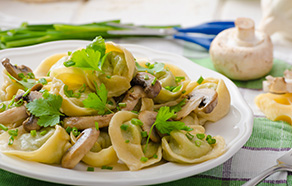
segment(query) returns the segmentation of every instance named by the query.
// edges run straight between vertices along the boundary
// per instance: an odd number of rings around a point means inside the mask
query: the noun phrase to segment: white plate
[[[151,61],[166,62],[178,65],[180,68],[184,69],[191,79],[196,80],[201,76],[206,77],[211,77],[222,78],[225,82],[231,94],[231,109],[228,115],[216,123],[210,123],[206,125],[206,133],[213,135],[221,135],[226,141],[227,145],[227,149],[226,153],[219,157],[199,164],[187,165],[178,164],[169,162],[161,165],[148,168],[133,172],[128,171],[102,170],[96,167],[95,172],[87,172],[84,165],[80,164],[73,170],[65,169],[58,166],[47,165],[35,162],[26,161],[21,159],[7,156],[0,153],[0,167],[5,170],[36,179],[53,182],[60,183],[79,185],[145,185],[166,182],[175,180],[197,174],[209,170],[225,162],[232,156],[246,143],[252,132],[253,120],[252,112],[243,99],[237,87],[227,78],[220,74],[200,66],[181,56],[169,53],[161,52],[140,46],[135,45],[125,44],[123,46],[133,53],[136,58],[141,57],[150,59]],[[40,62],[45,58],[53,54],[67,52],[86,45],[89,41],[59,41],[21,48],[11,49],[0,51],[0,59],[6,57],[10,59],[12,64],[24,64],[35,69]]]

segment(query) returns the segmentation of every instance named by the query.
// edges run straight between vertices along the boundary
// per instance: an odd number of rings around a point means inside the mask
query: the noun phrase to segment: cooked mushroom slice
[[[21,122],[24,120],[28,117],[28,115],[26,111],[26,107],[23,105],[19,107],[16,107],[12,108],[0,113],[0,123],[6,125],[4,124],[9,124]]]
[[[32,115],[26,119],[23,123],[23,129],[24,127],[25,131],[30,132],[31,130],[35,130],[37,131],[41,129],[41,126],[37,124],[38,118]]]
[[[28,67],[24,65],[13,65],[11,64],[9,59],[8,58],[4,58],[2,61],[2,64],[10,75],[19,80],[21,80],[21,79],[18,75],[18,74],[22,73],[24,73],[22,74],[26,76],[29,73],[33,73],[33,71]]]
[[[77,117],[66,117],[63,122],[64,124],[64,128],[71,127],[71,128],[75,127],[79,130],[82,130],[88,128],[95,127],[95,122],[98,122],[99,128],[107,127],[108,126],[110,121],[114,114],[108,114],[106,115],[89,116]]]
[[[96,128],[90,128],[83,130],[81,134],[78,137],[76,142],[72,147],[68,149],[64,156],[63,156],[61,164],[63,168],[68,168],[72,169],[73,168],[77,165],[87,152],[89,152],[91,148],[92,148],[98,137],[100,133],[100,131],[95,129]]]
[[[127,111],[132,111],[135,107],[139,101],[142,97],[146,97],[146,95],[142,87],[140,86],[133,86],[132,88],[127,91],[127,93],[122,101],[122,103],[125,103],[125,107],[124,107],[120,110]]]
[[[160,142],[160,138],[158,134],[156,133],[155,128],[150,132],[150,130],[156,119],[157,113],[158,112],[150,111],[145,110],[145,111],[140,112],[137,118],[143,122],[142,128],[144,132],[145,130],[149,136],[149,132],[150,134],[150,138],[153,142]]]
[[[213,110],[216,106],[218,101],[217,97],[218,95],[216,91],[212,89],[196,89],[188,95],[189,97],[186,104],[185,104],[179,112],[177,112],[177,118],[176,116],[175,120],[180,120],[185,117],[193,111],[197,109],[203,112],[208,113],[212,112]]]
[[[156,81],[156,77],[148,73],[144,72],[138,72],[136,76],[133,78],[132,83],[136,85],[139,85],[143,87],[145,92],[147,96],[147,97],[151,98],[155,98],[159,93],[162,87],[160,82],[157,79]]]
[[[14,101],[16,101],[16,102],[20,100],[21,99],[25,100],[23,101],[31,102],[36,99],[38,99],[42,98],[42,93],[41,93],[37,91],[31,91],[28,95],[24,96],[24,93],[20,94],[15,96]]]

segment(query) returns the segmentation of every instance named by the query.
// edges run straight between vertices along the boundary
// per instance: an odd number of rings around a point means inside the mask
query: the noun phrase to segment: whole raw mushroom
[[[264,76],[269,73],[272,68],[273,64],[273,45],[269,36],[263,32],[255,30],[254,23],[252,19],[246,18],[237,18],[235,22],[236,27],[225,30],[218,34],[212,42],[210,48],[210,55],[216,70],[230,78],[236,80],[250,80],[259,78]]]

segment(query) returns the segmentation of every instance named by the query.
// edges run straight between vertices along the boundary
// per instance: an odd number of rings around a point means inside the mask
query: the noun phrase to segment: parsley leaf
[[[60,108],[62,104],[62,96],[46,93],[44,95],[43,93],[43,98],[37,99],[27,104],[26,107],[31,114],[37,117],[39,117],[38,121],[38,125],[46,127],[50,126],[54,126],[60,122],[60,116],[64,115],[60,112]]]
[[[169,135],[171,131],[176,130],[182,130],[189,131],[193,130],[193,129],[185,125],[186,124],[180,121],[167,121],[171,118],[175,116],[174,111],[170,111],[170,107],[165,106],[160,108],[156,117],[156,119],[153,125],[151,126],[148,137],[147,136],[146,144],[143,151],[146,152],[150,137],[152,131],[154,127],[155,126],[158,131],[163,134],[167,134]]]
[[[106,107],[107,101],[107,96],[108,92],[106,89],[105,85],[103,84],[100,85],[98,89],[96,82],[95,84],[96,89],[96,93],[91,93],[89,94],[87,99],[83,100],[84,107],[89,108],[90,108],[94,109],[98,111],[98,114],[102,115],[105,114],[106,110],[112,111]]]
[[[105,55],[106,48],[104,40],[101,36],[97,36],[89,45],[87,45],[85,49],[78,50],[73,52],[71,55],[71,58],[63,64],[67,67],[73,66],[85,69],[100,71],[101,71],[101,67],[103,63],[104,59],[107,55]]]
[[[175,112],[177,112],[181,110],[182,109],[182,105],[183,107],[186,103],[186,98],[185,98],[176,105],[170,107],[170,111]]]
[[[146,65],[146,67],[143,67],[139,65],[140,64],[136,62],[136,67],[139,73],[140,72],[147,72],[153,75],[156,73],[161,71],[165,69],[164,68],[165,64],[164,63],[160,63],[154,62],[156,63]]]
[[[161,107],[158,112],[155,123],[152,125],[155,125],[158,130],[163,134],[170,134],[171,131],[176,130],[180,130],[191,131],[192,129],[184,124],[183,122],[179,121],[167,121],[175,115],[173,111],[172,110],[171,112],[169,107]]]

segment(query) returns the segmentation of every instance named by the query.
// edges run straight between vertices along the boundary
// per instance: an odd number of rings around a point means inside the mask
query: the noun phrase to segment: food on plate
[[[279,120],[288,122],[288,123],[292,124],[292,116],[291,112],[292,106],[292,89],[291,85],[292,75],[292,71],[287,69],[284,73],[284,77],[277,77],[267,76],[266,78],[267,80],[263,82],[263,90],[268,93],[261,94],[256,97],[255,99],[255,103],[266,116],[267,118],[272,120],[275,121]]]
[[[265,75],[272,69],[273,61],[273,45],[270,38],[266,33],[255,30],[254,23],[252,19],[246,18],[237,18],[235,22],[236,27],[225,30],[218,34],[212,42],[210,48],[210,55],[216,70],[230,78],[236,80],[250,80],[259,78]]]
[[[4,78],[4,82],[1,88],[1,100],[0,127],[1,131],[0,140],[0,151],[5,154],[12,155],[28,160],[51,164],[60,164],[62,167],[72,169],[81,161],[88,166],[98,167],[111,169],[120,165],[127,166],[129,170],[134,171],[168,161],[180,163],[198,163],[218,157],[225,152],[225,140],[219,136],[212,136],[205,131],[204,124],[209,121],[214,122],[218,121],[228,113],[230,108],[230,97],[229,92],[223,80],[209,77],[200,77],[196,80],[191,80],[184,71],[174,65],[158,62],[152,62],[147,59],[135,59],[128,50],[112,42],[105,42],[101,37],[97,37],[84,48],[78,49],[72,52],[56,54],[47,58],[33,71],[25,66],[11,64],[10,60],[6,58],[2,60]]]

